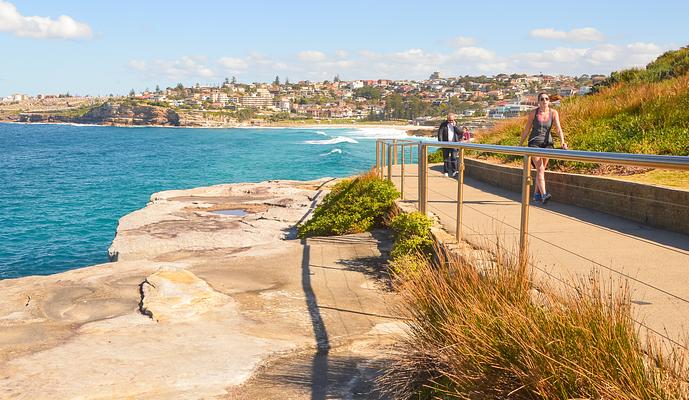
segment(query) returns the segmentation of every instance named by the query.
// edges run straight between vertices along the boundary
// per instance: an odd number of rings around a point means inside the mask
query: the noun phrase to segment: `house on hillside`
[[[562,87],[557,90],[558,95],[562,97],[570,97],[576,94],[577,94],[577,90],[573,87],[565,86],[567,87]]]

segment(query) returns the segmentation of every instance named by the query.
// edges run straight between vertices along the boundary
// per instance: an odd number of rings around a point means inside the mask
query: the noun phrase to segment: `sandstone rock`
[[[207,313],[217,311],[220,306],[232,303],[231,298],[214,290],[206,282],[187,270],[172,268],[163,268],[147,277],[141,286],[142,298],[140,311],[158,322],[179,321],[186,321]]]
[[[132,105],[124,103],[105,102],[103,105],[92,108],[83,116],[74,118],[72,122],[94,124],[138,125],[160,125],[179,126],[179,115],[173,110],[168,108],[162,107],[143,105]]]
[[[326,192],[313,189],[326,184],[329,179],[310,182],[310,188],[298,187],[294,181],[275,181],[221,185],[185,190],[173,190],[156,193],[151,196],[151,202],[143,209],[133,212],[120,220],[116,236],[109,249],[110,259],[119,261],[147,259],[152,260],[170,253],[182,251],[201,253],[221,250],[267,252],[278,250],[285,243],[278,239],[294,237],[294,227],[309,211],[314,205],[313,199]],[[212,213],[211,210],[244,208],[249,214],[243,216],[229,216]]]

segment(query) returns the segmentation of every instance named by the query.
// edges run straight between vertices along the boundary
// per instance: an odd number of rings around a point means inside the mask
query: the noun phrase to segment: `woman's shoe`
[[[542,195],[540,193],[536,193],[535,195],[534,193],[533,200],[531,201],[536,202],[541,202],[542,200]]]
[[[552,197],[551,194],[547,193],[543,195],[541,201],[544,206],[551,198]]]

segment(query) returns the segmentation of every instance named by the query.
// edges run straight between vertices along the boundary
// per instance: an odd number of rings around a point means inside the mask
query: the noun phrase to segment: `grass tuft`
[[[602,285],[596,273],[578,283],[576,290],[562,293],[545,287],[536,292],[531,275],[524,266],[498,252],[496,264],[480,272],[468,262],[452,256],[434,264],[423,257],[404,258],[405,270],[415,273],[398,276],[397,286],[404,299],[404,307],[410,319],[408,335],[403,341],[399,357],[381,380],[381,384],[394,398],[443,399],[566,399],[579,398],[602,399],[689,399],[687,371],[682,353],[661,354],[659,344],[651,339],[643,343],[631,318],[629,293],[625,285]]]

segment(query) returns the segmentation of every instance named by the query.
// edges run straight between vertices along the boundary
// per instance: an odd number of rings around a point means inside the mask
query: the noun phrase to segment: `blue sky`
[[[511,1],[356,1],[338,2],[314,1],[126,1],[36,1],[0,0],[0,96],[16,93],[126,94],[132,87],[138,91],[148,87],[216,83],[234,75],[241,82],[272,81],[276,75],[294,81],[332,79],[337,73],[343,79],[423,79],[436,70],[447,76],[508,73],[593,74],[646,64],[664,51],[689,45],[689,4],[682,1],[635,2],[623,1],[519,2]]]

